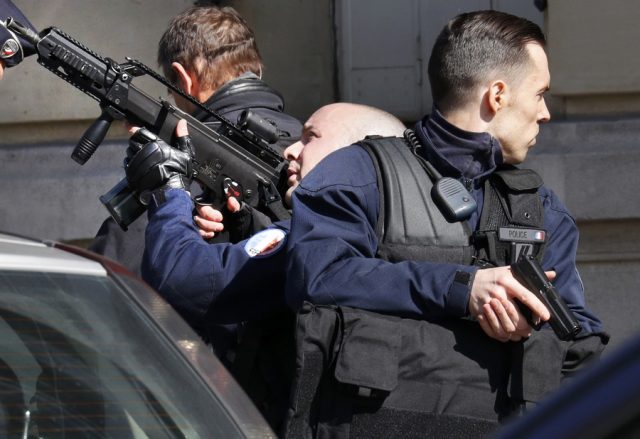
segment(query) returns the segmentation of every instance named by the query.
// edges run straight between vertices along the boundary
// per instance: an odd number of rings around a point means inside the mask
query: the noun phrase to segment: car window
[[[107,277],[34,272],[0,271],[0,437],[103,437],[128,438],[203,437],[237,437],[241,434],[219,401],[192,370],[182,355],[164,338],[144,312]]]

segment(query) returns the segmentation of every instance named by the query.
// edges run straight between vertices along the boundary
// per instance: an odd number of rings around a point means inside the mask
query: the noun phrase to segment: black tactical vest
[[[393,262],[405,260],[422,260],[442,263],[473,264],[484,266],[499,266],[508,265],[522,252],[541,258],[545,236],[543,225],[543,205],[536,191],[542,184],[541,178],[532,170],[507,167],[493,173],[486,181],[484,206],[477,232],[473,233],[466,222],[448,223],[440,212],[430,194],[433,184],[414,152],[403,138],[367,138],[359,143],[370,155],[375,166],[380,190],[380,207],[377,226],[378,246],[378,257]],[[536,235],[538,239],[531,239],[529,235]]]
[[[394,262],[405,260],[424,260],[468,264],[472,261],[473,250],[470,244],[471,230],[466,222],[448,223],[436,206],[430,194],[432,183],[429,177],[403,138],[389,137],[385,138],[367,138],[359,143],[370,155],[376,169],[380,198],[380,205],[377,224],[378,247],[377,254],[379,258]]]

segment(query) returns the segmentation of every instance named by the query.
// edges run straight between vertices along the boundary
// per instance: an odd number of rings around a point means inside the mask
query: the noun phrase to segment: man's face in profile
[[[512,81],[510,97],[505,107],[496,114],[496,125],[492,133],[500,142],[505,163],[516,164],[521,163],[525,159],[529,149],[535,144],[539,129],[539,124],[549,121],[550,115],[545,102],[544,93],[549,89],[550,79],[547,57],[543,47],[534,43],[528,43],[527,48],[529,53],[530,61],[520,79]]]
[[[310,117],[304,125],[301,139],[284,150],[284,157],[290,161],[288,172],[288,182],[289,188],[285,195],[286,202],[290,205],[292,192],[302,179],[323,159],[332,152],[351,143],[347,141],[350,131],[347,122],[345,111],[342,107],[328,105],[321,108]]]

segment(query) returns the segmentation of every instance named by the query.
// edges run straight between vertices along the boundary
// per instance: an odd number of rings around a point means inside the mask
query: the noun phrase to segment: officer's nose
[[[302,152],[303,145],[301,141],[299,141],[290,145],[284,150],[283,154],[285,159],[291,161],[295,160],[299,157],[301,150]]]
[[[551,116],[545,101],[543,97],[542,102],[542,104],[541,102],[542,107],[539,112],[538,119],[538,123],[545,123],[550,121]]]

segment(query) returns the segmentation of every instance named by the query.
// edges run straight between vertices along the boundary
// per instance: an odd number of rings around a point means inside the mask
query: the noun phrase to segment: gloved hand
[[[244,202],[239,202],[234,198],[229,198],[226,205],[226,210],[231,213],[224,216],[225,229],[229,231],[229,239],[231,243],[237,243],[268,227],[272,224],[272,220],[266,215],[250,206]]]
[[[173,148],[143,127],[135,133],[130,139],[125,162],[125,172],[130,188],[139,193],[143,202],[145,193],[166,190],[170,188],[178,188],[188,191],[194,175],[193,156],[194,154],[189,135],[178,137],[177,148]]]

